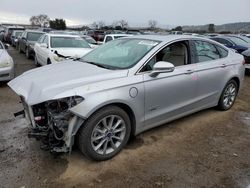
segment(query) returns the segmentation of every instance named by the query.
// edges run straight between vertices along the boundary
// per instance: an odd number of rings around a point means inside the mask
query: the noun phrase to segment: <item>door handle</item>
[[[184,73],[187,74],[191,74],[195,71],[192,70],[188,70]]]
[[[222,63],[221,68],[223,68],[227,67],[227,64],[223,64]]]

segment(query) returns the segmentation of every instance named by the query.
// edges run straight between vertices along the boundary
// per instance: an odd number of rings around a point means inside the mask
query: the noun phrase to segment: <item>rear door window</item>
[[[194,41],[194,44],[196,52],[196,63],[205,62],[220,59],[221,57],[219,50],[212,44],[208,42],[204,41]]]

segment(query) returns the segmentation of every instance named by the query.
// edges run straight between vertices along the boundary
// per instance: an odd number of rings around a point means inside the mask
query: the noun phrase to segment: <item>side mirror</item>
[[[173,64],[168,62],[162,61],[160,61],[156,63],[155,64],[153,67],[153,69],[151,73],[150,74],[151,77],[155,77],[159,75],[160,73],[164,73],[173,72],[175,68]]]
[[[48,48],[48,45],[46,43],[42,43],[41,42],[40,47],[44,48]]]
[[[22,40],[28,40],[24,37],[22,37]]]

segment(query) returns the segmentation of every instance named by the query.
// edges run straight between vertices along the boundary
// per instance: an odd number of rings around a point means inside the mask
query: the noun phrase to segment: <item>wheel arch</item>
[[[122,102],[115,102],[117,101],[114,102],[106,103],[99,106],[90,113],[89,113],[87,117],[84,118],[88,119],[90,117],[96,112],[100,110],[109,106],[116,106],[120,108],[125,111],[128,115],[130,119],[131,125],[131,130],[130,137],[133,137],[135,135],[136,129],[136,117],[134,112],[131,107],[127,104]],[[76,132],[78,132],[80,128],[81,127],[85,124],[83,123],[79,128],[78,127]],[[76,113],[77,117],[78,116],[80,115]],[[82,118],[81,115],[80,117]]]
[[[232,80],[234,80],[237,84],[238,86],[237,90],[238,88],[238,92],[241,86],[240,83],[241,85],[240,80],[237,76],[235,76],[230,79],[229,80],[227,83]]]

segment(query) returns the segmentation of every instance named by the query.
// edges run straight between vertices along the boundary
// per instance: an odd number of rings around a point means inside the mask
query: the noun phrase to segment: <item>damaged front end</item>
[[[39,140],[43,143],[41,147],[43,149],[49,150],[52,152],[70,152],[72,147],[74,143],[74,137],[77,131],[82,124],[84,120],[80,118],[71,112],[70,109],[78,104],[83,101],[83,98],[79,96],[74,96],[72,97],[67,97],[62,99],[52,100],[44,102],[30,106],[29,107],[22,98],[22,102],[24,107],[25,115],[26,119],[31,123],[30,131],[28,134],[29,137],[34,137]]]

